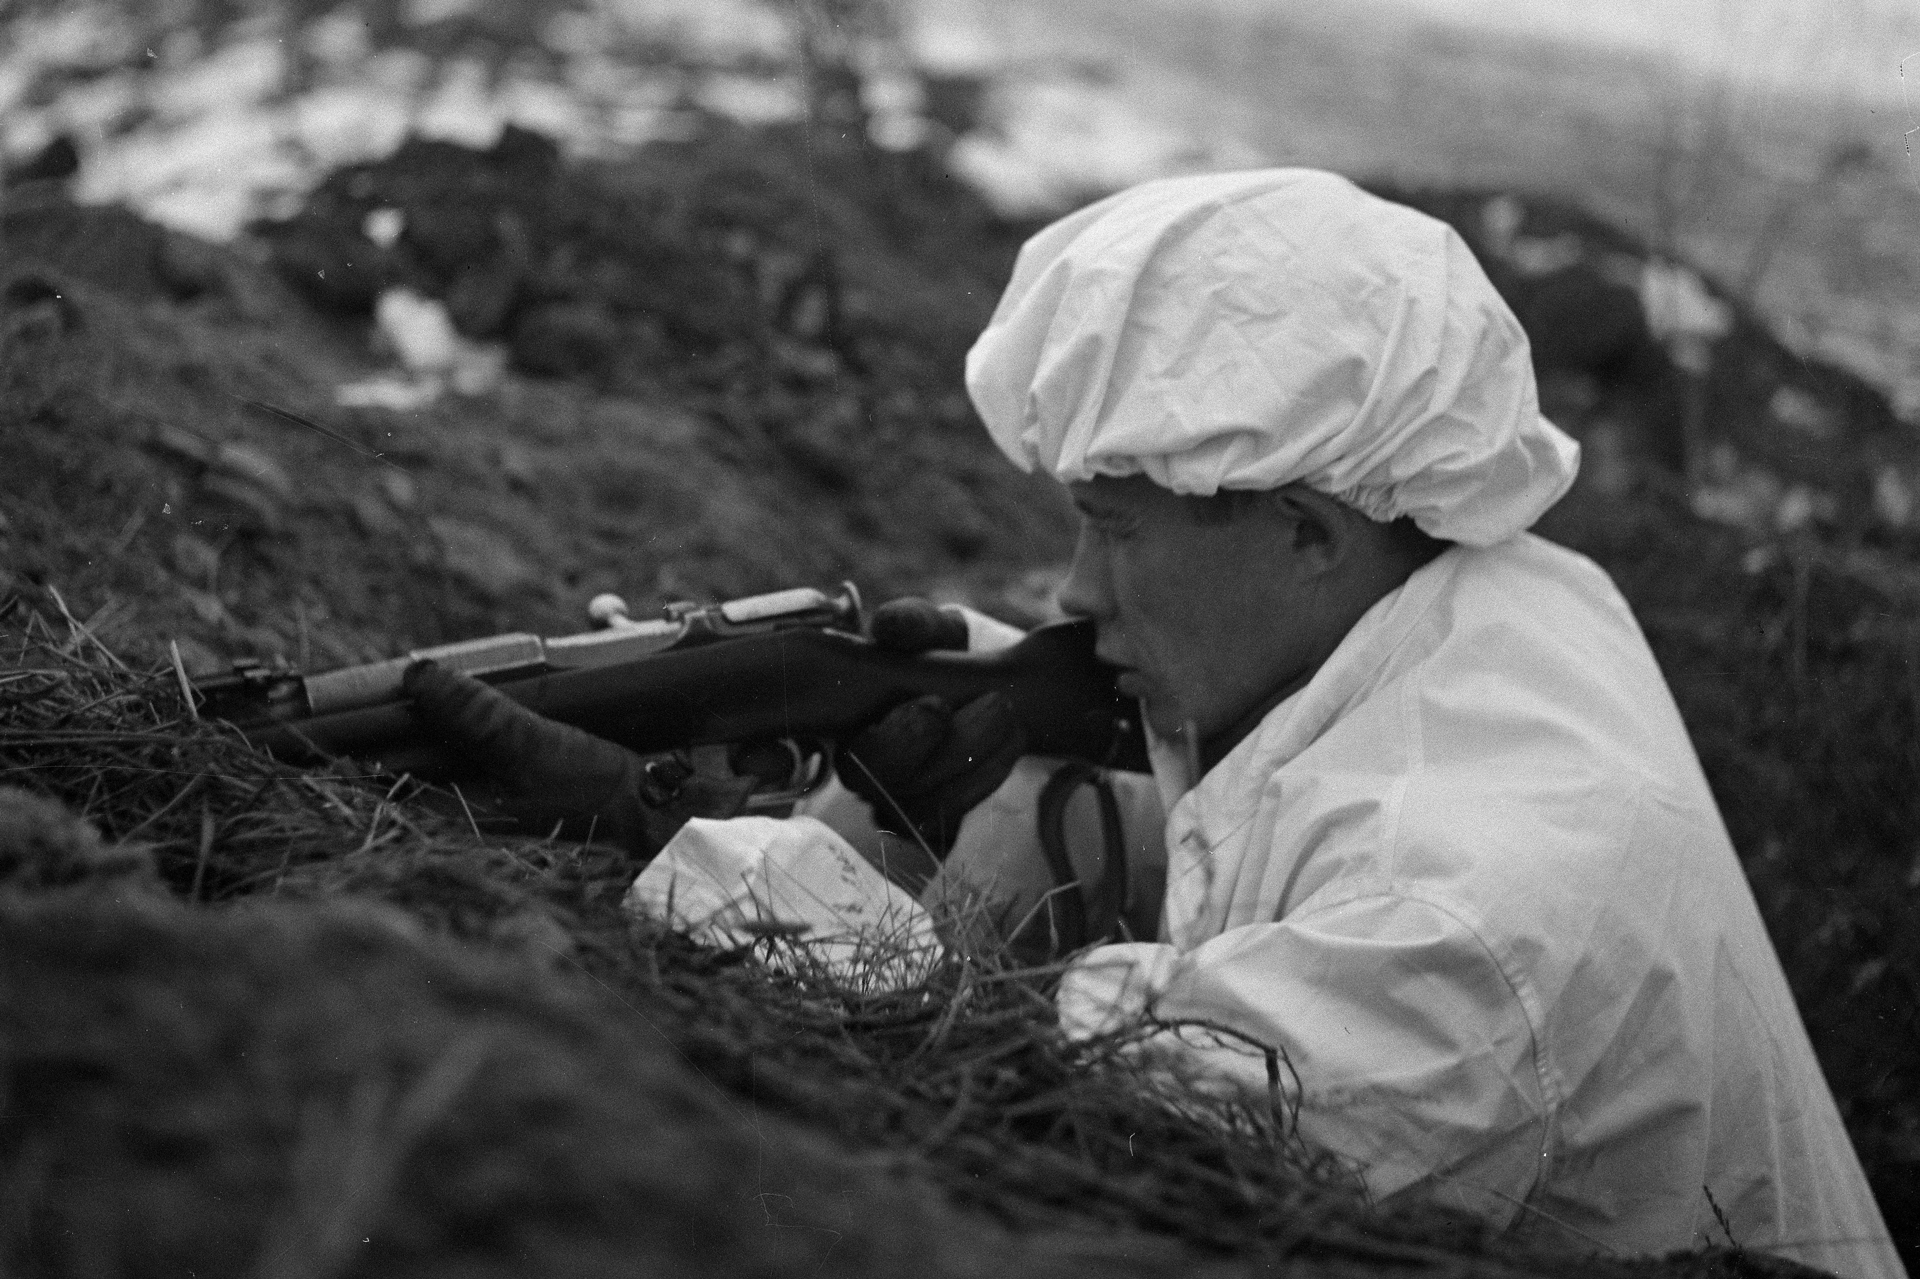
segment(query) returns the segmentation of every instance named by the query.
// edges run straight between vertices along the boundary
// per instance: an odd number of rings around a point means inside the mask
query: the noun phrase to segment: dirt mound
[[[834,1272],[867,1275],[1171,1273],[1198,1260],[1170,1243],[1060,1235],[1030,1240],[952,1210],[927,1180],[852,1153],[713,1085],[646,1027],[646,1008],[626,1009],[584,986],[429,942],[407,916],[362,901],[211,914],[161,900],[104,903],[71,898],[0,901],[10,961],[0,1015],[6,1029],[9,1273],[23,1276],[96,1274],[314,1275],[662,1273],[723,1276]]]
[[[992,533],[1003,513],[976,509],[1004,484],[956,378],[962,355],[986,320],[1019,238],[925,155],[819,144],[796,129],[754,133],[711,121],[708,135],[680,144],[655,144],[623,166],[563,165],[550,141],[511,127],[487,153],[442,142],[412,141],[381,163],[339,170],[315,192],[298,218],[260,228],[279,270],[323,307],[341,315],[366,314],[381,291],[402,286],[443,301],[455,326],[468,337],[503,341],[518,370],[620,393],[668,393],[723,422],[756,464],[796,478],[869,527],[932,531],[944,556],[964,562],[1000,549]]]
[[[928,585],[987,599],[1065,550],[1071,515],[1047,486],[1019,475],[985,441],[958,386],[958,353],[991,299],[992,258],[978,237],[940,246],[939,226],[985,215],[955,198],[911,237],[826,185],[784,141],[725,133],[709,144],[655,148],[629,169],[556,169],[547,143],[514,134],[488,154],[421,142],[392,164],[345,172],[315,197],[314,213],[225,250],[157,230],[120,211],[54,206],[7,214],[6,345],[0,352],[0,413],[20,466],[4,515],[9,581],[52,581],[82,600],[114,646],[145,654],[157,635],[183,636],[196,663],[250,653],[326,666],[409,645],[513,627],[578,630],[582,602],[603,589],[625,593],[634,605],[851,578],[877,596]],[[462,302],[453,311],[476,332],[514,335],[521,364],[570,378],[512,376],[495,394],[403,410],[339,407],[336,388],[377,371],[362,307],[395,281]],[[399,211],[406,226],[385,258],[361,230],[374,208]],[[840,186],[866,192],[863,176],[845,173]]]

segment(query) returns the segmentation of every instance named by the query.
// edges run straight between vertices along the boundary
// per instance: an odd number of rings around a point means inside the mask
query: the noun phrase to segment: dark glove
[[[540,716],[472,677],[421,660],[406,671],[402,687],[426,733],[477,767],[487,784],[485,799],[534,834],[562,833],[617,844],[650,858],[690,816],[726,817],[740,811],[753,782],[703,777],[674,757],[647,758],[584,731]]]
[[[844,743],[839,774],[843,783],[871,806],[880,829],[916,837],[937,860],[949,853],[965,814],[1000,787],[1026,748],[1024,731],[1008,698],[998,692],[981,695],[956,709],[937,696],[928,695],[903,703]],[[890,602],[875,611],[868,630],[878,645],[891,651],[916,654],[936,649],[965,649],[967,640],[967,621],[957,610],[943,609],[923,599],[909,598]]]
[[[965,615],[957,609],[938,606],[931,601],[917,597],[905,597],[884,604],[875,609],[868,622],[868,633],[877,646],[892,652],[914,655],[934,650],[966,651],[969,645],[969,632]]]

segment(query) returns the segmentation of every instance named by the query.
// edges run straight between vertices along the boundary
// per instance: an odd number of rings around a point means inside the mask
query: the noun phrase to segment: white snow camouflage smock
[[[1065,1025],[1085,1033],[1148,1003],[1161,1019],[1210,1019],[1283,1049],[1302,1082],[1300,1129],[1355,1161],[1375,1197],[1417,1186],[1520,1230],[1635,1255],[1725,1242],[1704,1186],[1742,1243],[1860,1279],[1903,1276],[1672,698],[1627,605],[1596,565],[1529,534],[1485,549],[1451,548],[1371,609],[1312,678],[1191,788],[1171,750],[1154,760],[1167,805],[1168,885],[1159,942],[1098,947],[1070,973],[1059,995]],[[1169,1046],[1265,1089],[1265,1055],[1188,1041]]]

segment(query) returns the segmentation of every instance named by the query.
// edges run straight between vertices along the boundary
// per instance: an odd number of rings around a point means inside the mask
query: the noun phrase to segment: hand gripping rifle
[[[909,656],[881,649],[865,636],[859,593],[847,582],[834,594],[804,587],[710,605],[671,604],[658,620],[632,621],[618,596],[600,595],[588,608],[599,629],[551,639],[515,632],[418,650],[401,657],[310,675],[245,660],[225,675],[186,681],[199,714],[235,724],[255,744],[289,763],[306,764],[349,755],[385,772],[450,783],[471,773],[462,761],[423,734],[400,688],[405,670],[422,657],[479,678],[530,709],[645,754],[721,747],[730,770],[762,781],[755,808],[787,803],[820,785],[831,772],[834,746],[899,703],[929,693],[957,704],[992,690],[1008,695],[1025,729],[1030,751],[1119,768],[1145,769],[1144,741],[1135,704],[1115,690],[1113,671],[1095,658],[1092,623],[1068,622],[1040,627],[1010,648],[982,654],[940,652]]]

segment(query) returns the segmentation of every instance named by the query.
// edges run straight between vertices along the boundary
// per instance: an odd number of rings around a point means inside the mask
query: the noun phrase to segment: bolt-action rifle
[[[1039,627],[1013,646],[989,653],[896,654],[866,638],[858,592],[847,582],[836,594],[802,587],[710,605],[671,604],[658,619],[634,621],[617,596],[598,596],[588,608],[597,629],[556,638],[515,632],[422,649],[391,659],[309,675],[252,661],[236,663],[232,673],[183,682],[200,715],[230,722],[274,756],[301,765],[346,755],[386,772],[441,782],[459,781],[471,770],[422,731],[401,689],[410,664],[425,657],[485,681],[524,706],[644,754],[724,748],[729,768],[765,783],[755,808],[788,802],[822,783],[831,772],[834,746],[899,703],[929,693],[957,704],[994,689],[1010,697],[1031,751],[1120,768],[1145,769],[1144,741],[1135,704],[1115,690],[1113,670],[1095,659],[1092,623],[1068,622]]]

